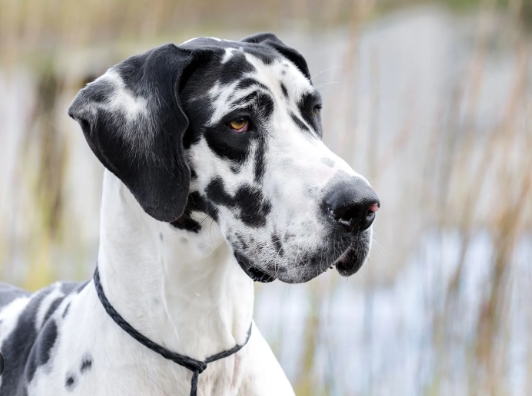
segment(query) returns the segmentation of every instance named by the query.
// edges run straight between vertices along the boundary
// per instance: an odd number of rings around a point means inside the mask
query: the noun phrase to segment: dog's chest
[[[15,302],[11,309],[8,304],[0,313],[7,316],[0,327],[0,347],[6,359],[6,370],[0,380],[0,394],[12,396],[51,396],[66,395],[91,396],[142,395],[163,396],[190,395],[192,372],[159,356],[134,340],[105,315],[91,288],[76,290],[72,286],[68,291],[59,283],[32,296]],[[199,377],[198,396],[224,396],[237,395],[241,382],[240,353],[212,363]]]
[[[149,395],[154,396],[165,396],[190,395],[192,372],[158,355],[133,339],[104,314],[101,315],[101,307],[91,299],[80,299],[79,305],[73,304],[69,313],[70,319],[64,321],[59,343],[56,348],[51,366],[37,375],[29,388],[28,396],[76,395],[83,396]],[[198,396],[233,396],[237,395],[241,380],[240,355],[235,355],[210,364],[205,372],[199,376]],[[83,313],[94,309],[95,314],[91,317]]]

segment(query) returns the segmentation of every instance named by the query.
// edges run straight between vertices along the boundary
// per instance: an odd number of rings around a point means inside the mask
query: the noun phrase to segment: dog
[[[119,395],[177,396],[195,392],[199,395],[283,396],[295,393],[272,352],[252,320],[254,298],[253,281],[307,282],[333,266],[345,277],[354,274],[366,260],[371,246],[372,222],[381,203],[369,183],[322,143],[321,97],[313,85],[305,58],[272,34],[262,33],[236,41],[196,37],[178,46],[170,43],[130,58],[113,67],[78,93],[67,113],[78,122],[92,151],[105,167],[101,213],[100,243],[95,278],[83,283],[58,282],[33,294],[5,284],[0,285],[0,350],[6,365],[0,380],[0,396]],[[198,363],[198,368],[179,365],[164,353]]]

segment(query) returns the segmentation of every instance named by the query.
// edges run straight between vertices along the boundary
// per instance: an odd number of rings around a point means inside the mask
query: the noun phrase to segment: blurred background
[[[178,43],[199,35],[238,39],[257,31],[272,31],[306,56],[316,85],[324,97],[324,139],[328,145],[371,181],[383,204],[375,223],[374,246],[370,260],[355,277],[346,279],[331,271],[305,285],[257,284],[256,319],[299,395],[532,395],[532,0],[266,0],[254,2],[247,0],[86,0],[0,0],[0,279],[35,290],[57,279],[89,279],[96,261],[102,167],[90,151],[77,124],[65,112],[79,88],[122,59],[168,41]]]

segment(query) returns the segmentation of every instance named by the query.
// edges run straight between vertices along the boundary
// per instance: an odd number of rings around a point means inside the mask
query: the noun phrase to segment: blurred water
[[[302,33],[294,27],[276,33],[287,43],[299,49],[307,59],[324,99],[325,141],[361,173],[369,176],[384,204],[375,224],[375,243],[371,261],[353,278],[341,279],[331,271],[307,285],[271,284],[257,287],[256,320],[293,383],[313,382],[314,394],[349,395],[402,395],[435,394],[476,394],[472,358],[481,303],[490,287],[493,274],[494,243],[489,223],[493,208],[493,192],[499,189],[497,172],[486,173],[485,191],[474,205],[476,221],[466,231],[460,227],[462,192],[471,181],[458,179],[457,188],[442,188],[446,157],[441,153],[448,139],[474,134],[465,165],[459,155],[449,167],[451,175],[470,174],[484,153],[486,139],[494,125],[500,122],[509,97],[518,58],[517,48],[493,34],[482,67],[481,89],[473,110],[464,105],[453,106],[453,101],[476,50],[477,15],[459,16],[435,7],[424,7],[387,14],[361,25],[356,40],[349,39],[348,27]],[[32,145],[32,131],[41,125],[30,125],[31,113],[36,104],[36,72],[22,63],[16,70],[0,72],[0,202],[2,280],[23,284],[32,270],[28,262],[50,262],[52,278],[81,278],[90,276],[96,259],[102,168],[88,148],[76,123],[68,118],[65,111],[77,88],[71,83],[59,96],[53,120],[68,147],[63,186],[63,222],[60,238],[46,244],[39,238],[42,222],[35,200],[35,177],[39,174],[38,149]],[[506,317],[504,368],[499,379],[509,394],[525,395],[531,360],[529,336],[531,328],[532,235],[526,231],[520,236],[508,268]],[[103,71],[110,64],[107,57],[86,62],[92,51],[68,55],[59,53],[56,68],[66,71],[67,82],[80,78],[91,68]],[[446,322],[443,342],[436,334],[448,297],[448,286],[459,261],[465,237],[470,238],[465,251],[464,268],[450,322]],[[512,154],[513,161],[530,155],[530,146],[517,145]],[[305,371],[305,352],[315,347],[310,372]],[[251,32],[219,32],[220,37],[237,39]],[[449,212],[441,213],[437,204],[447,194]],[[462,127],[463,120],[476,125],[473,132]],[[140,43],[139,52],[153,43]],[[530,230],[530,220],[523,227]]]

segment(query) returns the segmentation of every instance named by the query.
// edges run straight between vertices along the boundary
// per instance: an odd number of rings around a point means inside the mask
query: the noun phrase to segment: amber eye
[[[319,106],[315,106],[312,111],[313,112],[313,116],[316,117],[318,114],[320,110],[320,107]]]
[[[242,117],[233,120],[228,123],[227,125],[236,132],[244,132],[248,130],[249,126],[249,121],[246,117]]]

